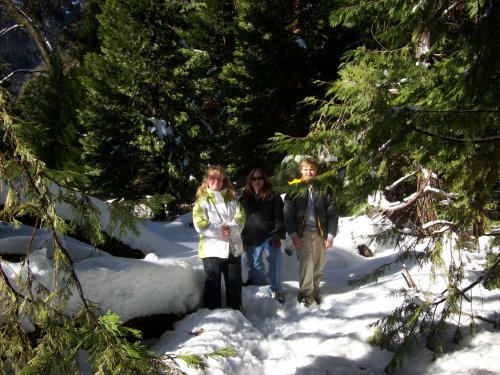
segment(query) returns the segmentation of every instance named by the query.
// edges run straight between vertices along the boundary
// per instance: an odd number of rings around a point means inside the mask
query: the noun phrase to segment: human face
[[[317,172],[316,168],[312,165],[310,165],[306,164],[302,166],[301,171],[302,176],[305,181],[308,182],[315,178]]]
[[[209,175],[207,179],[207,187],[213,191],[219,191],[222,189],[223,183],[223,177],[216,171],[214,171],[209,173]]]
[[[252,178],[251,185],[253,189],[256,193],[260,193],[264,185],[264,176],[262,175],[260,171],[255,171],[253,174]]]

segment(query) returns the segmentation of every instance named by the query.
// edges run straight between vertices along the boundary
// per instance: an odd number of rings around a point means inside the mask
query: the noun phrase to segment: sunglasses
[[[264,179],[264,177],[263,176],[260,176],[256,177],[252,177],[252,181],[260,180],[263,181]]]

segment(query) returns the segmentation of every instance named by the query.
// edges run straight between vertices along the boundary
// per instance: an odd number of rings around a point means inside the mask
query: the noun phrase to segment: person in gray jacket
[[[296,250],[299,263],[299,286],[298,301],[307,307],[314,302],[321,304],[320,283],[326,261],[325,250],[332,247],[338,228],[338,215],[336,207],[326,192],[318,188],[314,180],[318,170],[318,164],[313,158],[305,158],[300,164],[301,179],[292,180],[289,184],[297,187],[294,193],[287,193],[284,200],[284,218],[285,228],[291,239]]]

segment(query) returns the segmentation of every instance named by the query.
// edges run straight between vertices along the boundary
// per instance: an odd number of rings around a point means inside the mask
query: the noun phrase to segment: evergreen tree
[[[390,236],[397,240],[399,255],[398,262],[416,258],[420,262],[432,262],[434,275],[446,272],[448,287],[442,296],[421,295],[410,289],[394,293],[405,298],[403,306],[378,323],[374,342],[396,352],[388,368],[393,370],[410,350],[420,333],[427,338],[427,346],[438,354],[442,351],[450,317],[462,314],[462,303],[467,291],[482,281],[493,279],[498,272],[499,256],[489,263],[482,276],[473,285],[463,285],[463,266],[457,261],[443,262],[443,252],[450,242],[458,254],[477,247],[477,237],[490,231],[490,212],[499,208],[492,196],[499,185],[500,146],[500,87],[499,83],[500,59],[500,30],[497,25],[500,9],[498,2],[461,0],[451,3],[447,1],[347,1],[335,1],[337,7],[331,14],[331,24],[355,28],[360,34],[360,44],[346,54],[339,73],[340,78],[327,86],[326,100],[309,99],[310,103],[317,106],[313,124],[307,137],[300,139],[280,134],[274,138],[273,149],[294,154],[308,153],[318,157],[327,156],[327,172],[323,176],[324,182],[331,181],[339,187],[339,175],[344,177],[344,187],[335,191],[339,204],[353,212],[366,206],[367,198],[379,189],[386,200],[393,201],[393,207],[380,205],[375,208],[395,223],[395,231],[383,233],[373,239]],[[376,280],[390,265],[383,265],[372,274],[355,281],[355,285]],[[458,325],[454,337],[459,340],[462,328]],[[418,243],[425,243],[424,251],[416,251]]]
[[[92,52],[98,53],[100,49],[100,42],[98,36],[99,23],[96,16],[101,13],[101,5],[105,2],[102,0],[86,0],[84,6],[81,10],[80,15],[77,22],[74,23],[70,29],[71,38],[68,42],[69,52],[73,58],[74,58],[81,64],[83,61],[85,54]]]
[[[226,165],[231,159],[231,155],[225,153],[228,140],[220,137],[227,125],[226,97],[222,93],[222,84],[220,76],[224,66],[232,61],[235,41],[234,31],[235,7],[235,0],[204,0],[195,2],[198,11],[191,13],[189,19],[190,27],[186,34],[186,39],[191,46],[208,52],[210,60],[205,83],[205,89],[203,96],[199,97],[202,104],[202,110],[203,118],[210,131],[210,136],[205,139],[201,139],[197,146],[198,150],[203,153],[205,162]]]
[[[50,168],[62,170],[66,169],[70,178],[70,170],[79,168],[78,133],[75,108],[78,97],[78,89],[72,74],[75,61],[65,52],[64,47],[65,30],[74,19],[76,6],[69,1],[49,1],[45,2],[33,1],[13,2],[9,0],[2,0],[2,4],[5,8],[9,17],[9,21],[24,26],[17,31],[27,35],[36,43],[40,56],[30,59],[42,61],[36,69],[29,71],[29,66],[18,69],[21,62],[13,62],[13,67],[23,72],[30,72],[29,78],[24,81],[20,90],[13,90],[17,95],[14,113],[29,128],[38,128],[46,134],[42,137],[30,137],[32,152]],[[13,77],[5,77],[6,82]],[[20,59],[26,63],[25,59]]]
[[[29,80],[24,84],[23,89],[18,98],[17,109],[18,115],[27,125],[32,124],[43,126],[46,136],[38,139],[34,138],[32,146],[38,157],[52,169],[67,170],[68,172],[80,169],[78,161],[80,153],[78,126],[75,108],[78,103],[78,89],[75,84],[71,68],[66,73],[58,69],[45,74],[39,75]]]
[[[328,23],[324,7],[328,2],[316,2],[289,0],[258,1],[236,0],[235,47],[233,60],[225,66],[222,76],[222,94],[227,102],[226,108],[228,123],[217,136],[222,147],[222,158],[229,161],[222,162],[242,180],[249,170],[259,165],[269,169],[267,173],[272,173],[275,165],[280,161],[273,155],[267,154],[261,146],[275,131],[285,131],[293,135],[304,135],[307,131],[309,110],[299,103],[306,97],[319,91],[312,81],[319,79],[332,79],[336,73],[335,68],[338,60],[348,39],[346,33],[333,29]]]
[[[33,123],[28,127],[19,119],[11,115],[15,108],[15,101],[0,87],[0,134],[3,141],[0,146],[0,165],[1,187],[8,192],[0,213],[0,220],[5,224],[19,224],[21,217],[28,216],[36,219],[36,227],[46,230],[54,250],[52,261],[54,272],[51,285],[42,284],[32,273],[30,264],[31,242],[28,246],[18,274],[13,273],[10,263],[0,257],[0,304],[2,312],[0,316],[0,374],[7,374],[68,374],[79,373],[80,356],[83,350],[87,355],[87,363],[95,374],[182,374],[178,361],[183,360],[191,367],[202,369],[208,367],[202,357],[226,357],[236,355],[230,347],[211,353],[176,356],[156,357],[141,342],[141,332],[122,325],[120,317],[111,311],[105,313],[85,297],[71,258],[63,244],[62,237],[76,226],[84,230],[95,245],[102,242],[98,210],[87,196],[65,185],[67,180],[65,174],[50,169],[36,156],[31,147],[33,137],[46,137]],[[124,210],[117,206],[110,215],[122,230],[134,230],[135,222],[129,210]],[[66,203],[75,216],[68,222],[56,214],[56,205]],[[71,312],[67,302],[71,296],[78,296],[80,309]]]
[[[234,50],[235,39],[234,32],[234,21],[236,13],[235,4],[235,0],[202,0],[194,2],[198,11],[189,17],[190,28],[187,32],[186,39],[194,46],[208,52],[212,65],[212,69],[220,69],[227,63],[231,61]]]
[[[70,257],[63,244],[62,237],[77,228],[93,245],[100,245],[104,240],[98,219],[100,214],[89,198],[81,192],[83,176],[64,169],[68,164],[67,153],[74,151],[74,112],[71,104],[78,100],[78,91],[74,90],[71,65],[60,56],[65,56],[46,47],[45,39],[36,22],[37,17],[30,18],[12,1],[2,0],[14,18],[19,19],[37,42],[44,60],[45,70],[25,86],[18,100],[14,100],[4,89],[0,87],[0,167],[1,187],[7,196],[0,209],[0,220],[5,224],[17,225],[26,218],[34,218],[36,227],[47,231],[54,249],[53,258],[54,273],[52,285],[43,285],[33,276],[29,260],[31,249],[27,247],[19,275],[12,274],[10,262],[0,257],[0,302],[2,313],[0,319],[0,373],[39,374],[79,372],[80,354],[84,351],[87,355],[87,362],[94,373],[150,374],[182,373],[177,361],[184,360],[188,366],[203,370],[207,367],[202,357],[235,356],[231,348],[223,348],[217,352],[195,355],[155,357],[140,341],[141,332],[123,326],[119,316],[111,312],[105,313],[85,297]],[[135,222],[129,204],[110,206],[111,225],[123,231],[134,231]],[[66,203],[75,215],[68,222],[57,215],[55,207]],[[69,312],[67,301],[73,295],[80,299],[80,310]],[[33,1],[32,6],[41,5]]]
[[[102,196],[133,198],[156,194],[173,194],[181,202],[192,202],[194,187],[189,179],[190,175],[199,175],[199,164],[203,156],[197,145],[208,133],[200,112],[200,98],[204,97],[204,76],[208,66],[208,57],[205,52],[191,48],[183,38],[183,30],[187,29],[186,16],[193,9],[188,3],[173,1],[154,1],[112,0],[104,3],[98,16],[99,25],[100,53],[90,53],[85,56],[80,79],[85,93],[84,103],[79,110],[79,119],[87,131],[82,139],[84,163],[97,188],[95,192]]]

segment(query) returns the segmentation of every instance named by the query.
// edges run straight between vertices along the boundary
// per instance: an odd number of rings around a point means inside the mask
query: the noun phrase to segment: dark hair
[[[246,182],[243,192],[243,198],[247,198],[250,195],[255,194],[252,185],[253,177],[255,172],[259,172],[263,177],[264,184],[262,189],[259,195],[264,198],[274,195],[275,193],[271,182],[265,173],[261,168],[255,168],[247,175]]]

